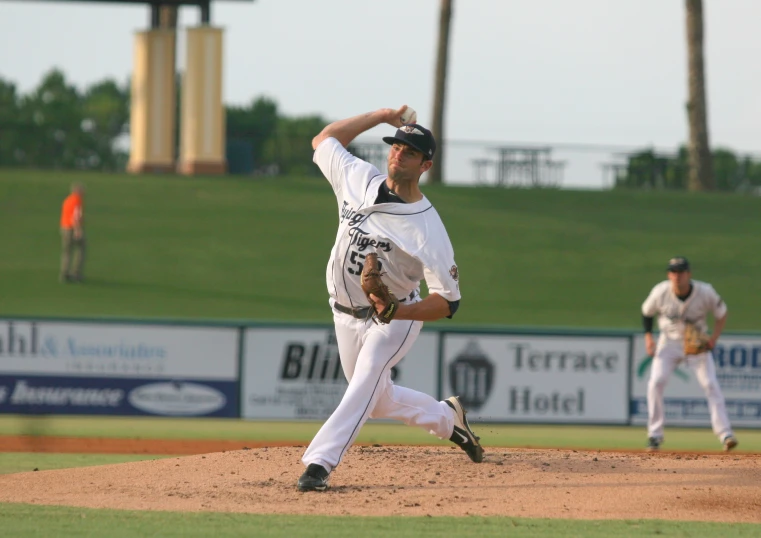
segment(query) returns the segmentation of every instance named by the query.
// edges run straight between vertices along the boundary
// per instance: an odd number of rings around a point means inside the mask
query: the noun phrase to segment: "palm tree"
[[[174,106],[172,143],[174,147],[174,157],[175,161],[179,158],[180,150],[180,128],[181,106],[181,76],[176,71],[177,57],[177,41],[178,13],[179,7],[175,5],[160,5],[159,10],[159,28],[174,32],[174,36],[172,46],[172,69],[175,74],[173,78],[174,84],[173,94],[175,97]]]
[[[445,95],[447,71],[447,66],[451,20],[454,0],[441,0],[440,11],[440,17],[434,90],[435,91],[432,124],[432,132],[437,142],[438,147],[434,159],[434,164],[428,174],[428,183],[443,183],[444,151],[444,129],[443,125],[444,119]]]
[[[176,30],[178,21],[178,6],[164,5],[160,5],[159,12],[159,27],[167,29]]]
[[[688,55],[688,78],[689,96],[687,104],[687,110],[689,125],[689,160],[690,166],[688,186],[690,191],[713,190],[715,187],[713,173],[712,157],[709,144],[705,82],[703,46],[704,36],[703,5],[702,0],[685,0],[686,6],[687,41]]]

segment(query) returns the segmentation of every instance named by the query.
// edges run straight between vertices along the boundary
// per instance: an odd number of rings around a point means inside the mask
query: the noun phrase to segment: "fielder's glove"
[[[371,253],[366,255],[364,265],[360,279],[361,286],[371,305],[373,320],[377,323],[388,324],[393,319],[397,312],[399,307],[399,301],[383,282],[379,268],[377,254]],[[374,301],[370,296],[371,294],[376,296],[386,306],[381,312],[377,312]]]
[[[687,322],[685,323],[684,340],[684,355],[695,355],[700,354],[710,349],[709,343],[710,337],[706,334],[700,331],[695,324]]]

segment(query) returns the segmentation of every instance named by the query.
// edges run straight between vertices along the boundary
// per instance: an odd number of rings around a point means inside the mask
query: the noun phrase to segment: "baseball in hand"
[[[400,117],[402,124],[407,124],[416,123],[417,117],[416,111],[412,107],[408,107]]]

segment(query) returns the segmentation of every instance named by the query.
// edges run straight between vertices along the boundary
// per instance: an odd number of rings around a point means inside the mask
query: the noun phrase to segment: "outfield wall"
[[[316,324],[225,323],[172,321],[0,318],[0,413],[236,417],[257,420],[325,419],[336,408],[346,388],[332,326]],[[642,333],[630,331],[599,331],[556,329],[440,328],[424,329],[412,350],[391,372],[395,383],[442,398],[452,394],[459,394],[473,421],[505,423],[598,424],[644,424],[647,416],[646,390],[650,359],[645,354]],[[715,351],[716,373],[725,395],[730,418],[737,427],[761,427],[761,334],[724,334]],[[694,426],[710,424],[705,398],[689,366],[679,365],[666,390],[667,424]]]

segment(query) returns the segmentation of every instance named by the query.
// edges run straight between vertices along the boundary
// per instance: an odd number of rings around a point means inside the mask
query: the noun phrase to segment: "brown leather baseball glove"
[[[361,275],[360,282],[363,290],[372,306],[372,310],[373,320],[377,323],[387,324],[393,319],[397,312],[399,307],[399,301],[383,282],[381,277],[382,275],[379,269],[377,254],[371,253],[366,255],[363,269]],[[373,300],[369,295],[374,294],[382,303],[386,305],[384,309],[378,313]]]
[[[706,334],[700,331],[695,324],[688,322],[685,323],[684,339],[684,355],[696,355],[704,352],[708,350],[710,337]]]

